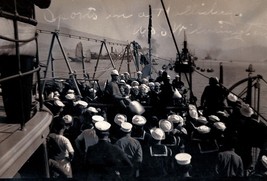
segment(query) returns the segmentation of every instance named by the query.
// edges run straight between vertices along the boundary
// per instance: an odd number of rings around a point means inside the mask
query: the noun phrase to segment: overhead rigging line
[[[103,39],[99,38],[100,39],[90,37],[82,36],[75,35],[66,33],[60,33],[59,31],[57,32],[59,36],[66,37],[70,38],[83,40],[86,41],[102,42],[104,41],[109,44],[111,45],[126,46],[129,44],[126,42],[125,42],[118,40],[107,40],[110,38],[104,38],[103,36]],[[41,33],[48,34],[54,33],[54,31],[45,30],[37,29],[37,32]]]

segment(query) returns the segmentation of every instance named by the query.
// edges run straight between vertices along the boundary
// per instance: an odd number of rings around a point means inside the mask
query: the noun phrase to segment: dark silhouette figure
[[[209,80],[209,85],[205,87],[205,88],[201,97],[201,106],[202,106],[204,111],[203,113],[208,116],[209,115],[214,114],[218,111],[223,110],[224,106],[224,101],[226,94],[225,90],[219,84],[218,78],[216,77],[211,77]]]

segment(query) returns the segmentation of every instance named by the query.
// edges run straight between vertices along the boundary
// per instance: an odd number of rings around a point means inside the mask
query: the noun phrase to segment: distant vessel
[[[89,49],[88,48],[86,52],[85,56],[86,54],[85,58],[85,62],[90,62],[92,57],[91,54],[91,50]]]
[[[203,58],[206,60],[211,60],[213,58],[209,55],[211,54],[206,54],[208,55]]]
[[[175,72],[180,73],[180,72],[185,73],[193,72],[195,68],[195,65],[194,60],[198,59],[197,58],[192,56],[187,47],[187,40],[186,35],[184,30],[184,42],[183,44],[184,46],[180,55],[180,57],[178,54],[174,65],[174,68]]]
[[[86,52],[86,56],[84,56],[83,49],[83,47],[82,42],[78,42],[80,43],[77,43],[75,50],[75,57],[70,57],[70,56],[68,57],[72,60],[70,61],[79,62],[83,62],[81,61],[90,62],[91,60],[91,52],[89,48]]]
[[[152,64],[154,65],[158,65],[158,64],[155,59],[152,59]]]

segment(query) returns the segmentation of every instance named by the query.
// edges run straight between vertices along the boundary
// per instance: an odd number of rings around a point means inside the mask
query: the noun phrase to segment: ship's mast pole
[[[152,22],[152,16],[151,5],[149,5],[149,18],[148,33],[148,38],[149,50],[149,54],[148,59],[150,60],[148,60],[151,66],[152,66],[151,63],[152,65],[151,53],[152,55],[151,50],[152,52],[151,41],[151,36]],[[150,66],[149,76],[151,77],[151,68]]]
[[[130,75],[131,78],[130,62],[130,45],[129,43],[126,47],[127,59],[127,68],[128,72]]]
[[[168,17],[165,6],[163,2],[163,0],[161,0],[162,7],[163,7],[166,18],[169,26],[172,37],[175,45],[175,47],[180,61],[181,56],[180,58],[180,53],[178,47],[175,37],[173,33],[173,31]]]
[[[178,46],[173,32],[168,16],[163,0],[161,0],[161,3],[166,17],[169,28],[173,39],[173,43],[174,42],[178,57],[178,58],[180,62],[181,65],[181,54],[180,54]],[[193,102],[193,98],[192,83],[192,77],[190,77],[190,81],[188,78],[186,73],[184,74],[188,83],[190,92],[190,102]],[[192,64],[191,59],[189,59],[189,65],[191,69]],[[190,76],[192,76],[191,74],[193,73],[189,70]],[[181,77],[181,72],[179,72],[179,76]]]

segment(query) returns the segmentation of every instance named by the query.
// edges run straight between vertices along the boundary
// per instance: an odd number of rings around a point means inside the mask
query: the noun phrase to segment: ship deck
[[[32,118],[26,123],[24,129],[21,129],[21,124],[11,124],[7,122],[2,99],[0,95],[0,166],[0,178],[13,178],[17,173],[20,169],[27,161],[36,150],[44,143],[46,138],[49,133],[49,126],[53,117],[51,113],[48,110],[44,109],[36,112]]]

